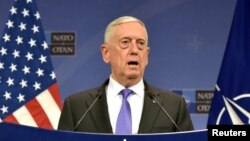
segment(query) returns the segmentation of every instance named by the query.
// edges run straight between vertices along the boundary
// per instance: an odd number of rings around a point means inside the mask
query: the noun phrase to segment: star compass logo
[[[250,124],[250,93],[246,93],[248,94],[241,94],[231,99],[222,95],[222,96],[224,103],[224,108],[223,106],[216,120],[216,125],[223,124],[223,122],[230,123],[230,122],[234,125],[243,125]]]

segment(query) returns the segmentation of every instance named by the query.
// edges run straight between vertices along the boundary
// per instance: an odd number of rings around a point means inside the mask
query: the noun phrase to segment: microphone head
[[[147,94],[149,95],[150,99],[154,99],[155,95],[152,93]]]
[[[102,89],[98,89],[98,94],[97,92],[96,98],[97,96],[99,100],[101,97],[102,97],[103,93]]]

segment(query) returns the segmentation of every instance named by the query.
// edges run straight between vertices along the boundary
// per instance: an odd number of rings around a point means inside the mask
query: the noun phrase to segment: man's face
[[[102,46],[102,50],[104,61],[111,64],[112,74],[111,76],[116,80],[121,83],[125,81],[134,81],[136,84],[143,77],[145,68],[147,66],[148,62],[149,49],[147,46],[147,42],[146,31],[145,27],[140,24],[137,22],[128,22],[130,23],[125,23],[115,26],[114,32],[111,35],[110,39],[106,44]]]

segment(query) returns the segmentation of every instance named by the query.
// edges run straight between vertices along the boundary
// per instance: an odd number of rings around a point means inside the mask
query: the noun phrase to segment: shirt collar
[[[108,86],[110,91],[113,91],[111,92],[115,94],[116,95],[112,95],[115,96],[120,93],[121,89],[122,90],[126,88],[123,86],[115,80],[110,76],[109,81],[109,82]],[[144,90],[145,86],[144,87],[143,79],[141,79],[138,83],[128,88],[130,89],[136,94],[139,96],[142,96],[144,94]]]

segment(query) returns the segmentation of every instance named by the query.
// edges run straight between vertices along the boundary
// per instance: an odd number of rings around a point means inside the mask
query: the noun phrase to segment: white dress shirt
[[[109,83],[106,88],[107,99],[108,109],[109,115],[113,133],[115,133],[117,119],[119,114],[122,102],[122,95],[119,94],[121,90],[125,89],[125,87],[120,84],[116,81],[110,76]],[[144,86],[143,79],[138,83],[128,88],[134,92],[130,95],[129,95],[127,99],[129,103],[131,108],[132,124],[132,134],[137,134],[139,129],[139,126],[143,108],[144,100]]]

